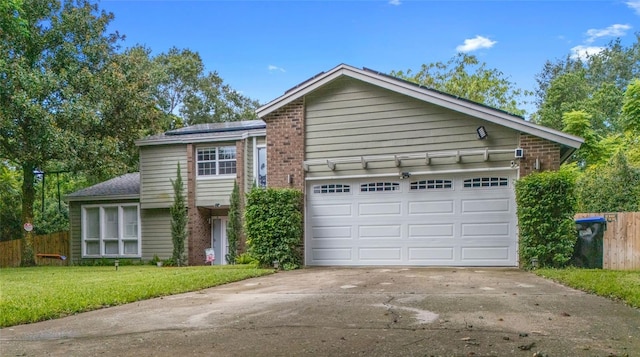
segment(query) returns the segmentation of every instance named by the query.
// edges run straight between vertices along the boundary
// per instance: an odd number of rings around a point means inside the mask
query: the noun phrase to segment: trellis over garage
[[[582,144],[582,139],[528,122],[517,116],[429,89],[370,70],[341,65],[304,82],[259,109],[257,115],[266,122],[268,187],[295,187],[305,192],[305,265],[432,265],[517,266],[517,224],[513,185],[515,180],[537,170],[555,170]]]

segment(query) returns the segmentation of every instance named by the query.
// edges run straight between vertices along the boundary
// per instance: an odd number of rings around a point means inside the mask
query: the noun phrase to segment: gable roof
[[[516,130],[520,132],[537,136],[576,150],[584,141],[583,139],[563,132],[526,121],[522,117],[494,108],[445,93],[368,69],[359,69],[345,64],[341,64],[327,72],[323,72],[305,81],[289,90],[279,97],[257,109],[258,116],[262,118],[293,101],[310,93],[339,77],[344,76],[352,78],[436,105]]]
[[[139,173],[129,173],[124,175],[123,175],[74,192],[66,196],[66,201],[108,200],[123,199],[139,199],[140,189],[140,177]]]
[[[168,131],[162,134],[146,137],[135,142],[137,146],[141,146],[171,144],[207,142],[216,141],[233,141],[252,136],[262,136],[266,135],[266,123],[261,120],[250,120],[244,121],[213,123],[198,124]]]

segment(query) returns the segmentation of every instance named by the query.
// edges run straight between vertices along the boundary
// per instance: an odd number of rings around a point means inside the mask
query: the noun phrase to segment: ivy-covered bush
[[[302,258],[298,248],[302,241],[303,232],[302,197],[301,191],[290,189],[267,189],[253,188],[247,195],[245,215],[245,232],[250,253],[264,266],[271,266],[275,260],[283,270],[289,270],[297,268],[301,265]]]
[[[640,169],[632,167],[628,162],[623,152],[619,152],[611,158],[607,164],[590,168],[585,171],[577,182],[578,212],[629,212],[640,211]]]
[[[530,267],[532,258],[536,258],[540,267],[563,267],[568,263],[572,255],[577,236],[574,219],[576,202],[574,190],[575,186],[575,178],[573,173],[563,170],[556,172],[549,172],[535,173],[519,180],[516,184],[517,213],[519,225],[519,246],[521,266]]]

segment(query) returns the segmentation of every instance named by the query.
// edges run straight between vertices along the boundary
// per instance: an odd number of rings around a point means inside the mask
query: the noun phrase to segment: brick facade
[[[188,209],[187,238],[188,249],[187,253],[188,265],[205,265],[205,249],[211,247],[211,226],[209,222],[211,215],[210,209],[196,207],[196,183],[195,160],[195,145],[187,144],[187,205]]]
[[[304,192],[305,180],[305,174],[303,168],[305,139],[304,134],[304,98],[300,98],[292,102],[263,118],[267,125],[266,133],[267,147],[267,178],[269,187],[284,188],[294,188]]]
[[[533,172],[538,171],[550,171],[558,170],[560,166],[560,145],[539,137],[527,134],[521,133],[519,146],[524,150],[524,157],[520,161],[519,173],[520,177],[524,177]],[[539,169],[535,170],[535,165],[536,159],[538,159],[539,165]]]

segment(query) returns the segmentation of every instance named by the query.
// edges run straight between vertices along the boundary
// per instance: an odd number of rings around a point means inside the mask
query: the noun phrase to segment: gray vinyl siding
[[[141,198],[141,206],[143,209],[152,208],[168,208],[173,202],[173,191],[170,180],[176,178],[177,163],[180,162],[181,174],[185,187],[187,180],[187,152],[186,145],[167,145],[165,146],[144,146],[140,147]]]
[[[205,206],[214,207],[217,203],[221,206],[229,206],[229,199],[234,186],[235,177],[220,179],[221,178],[202,179],[196,179],[196,206]]]
[[[257,145],[264,145],[262,146],[266,145],[266,137],[257,137]]]
[[[518,144],[518,135],[516,131],[421,101],[350,78],[341,78],[306,97],[305,132],[305,160],[381,155],[397,155],[413,153],[485,149],[514,149]],[[493,154],[490,161],[485,162],[482,156],[464,156],[459,164],[452,158],[432,159],[432,164],[427,166],[424,160],[403,160],[401,170],[395,166],[393,161],[370,162],[366,171],[360,163],[348,164],[339,164],[339,169],[333,172],[325,165],[311,165],[308,177],[371,174],[396,173],[400,170],[438,171],[464,168],[507,167],[514,154]],[[484,140],[477,140],[476,127],[484,125],[490,136]]]
[[[77,202],[69,202],[70,244],[71,265],[77,263],[81,258],[81,242],[82,238],[81,233],[81,203]]]
[[[168,209],[145,209],[141,211],[142,228],[141,226],[142,236],[142,259],[146,261],[152,259],[156,253],[160,259],[166,259],[171,258],[173,250],[171,231],[171,217]],[[188,251],[187,241],[185,243],[185,251]]]

